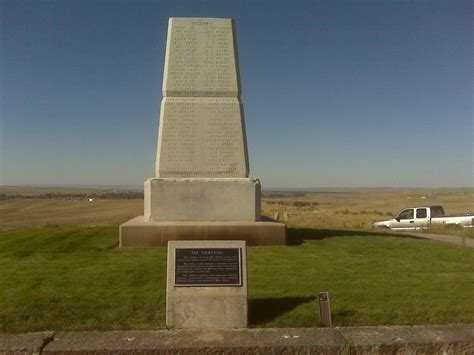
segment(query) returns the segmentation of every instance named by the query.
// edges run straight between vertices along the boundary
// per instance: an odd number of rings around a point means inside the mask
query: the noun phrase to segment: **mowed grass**
[[[447,225],[449,226],[436,226],[431,228],[420,230],[415,231],[417,232],[421,232],[431,234],[449,235],[456,236],[466,237],[469,238],[474,239],[474,227],[462,228],[464,227],[451,226]]]
[[[466,323],[474,321],[474,249],[398,235],[388,236],[371,233],[331,230],[290,229],[291,245],[274,247],[248,247],[249,297],[249,319],[251,327],[307,327],[318,326],[319,311],[316,296],[318,291],[330,291],[333,319],[335,326]],[[45,228],[22,230],[0,233],[0,332],[6,332],[135,329],[165,329],[166,247],[117,249],[118,227],[71,228]]]

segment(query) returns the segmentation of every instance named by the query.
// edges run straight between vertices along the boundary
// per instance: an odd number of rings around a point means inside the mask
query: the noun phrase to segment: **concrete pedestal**
[[[248,297],[247,276],[246,245],[245,241],[209,241],[172,241],[168,245],[167,285],[166,296],[166,323],[169,328],[214,329],[237,328],[246,328],[248,324]],[[193,285],[176,285],[175,274],[179,272],[176,266],[178,262],[176,252],[178,248],[182,250],[191,249],[196,252],[200,249],[212,250],[216,248],[240,250],[239,272],[241,281],[241,285],[223,285],[213,284],[204,286],[195,281]],[[189,259],[188,263],[193,263],[194,270],[202,268],[204,264],[196,257],[194,262]],[[207,258],[206,263],[207,267],[216,267],[218,262]],[[206,271],[199,270],[200,274],[206,274]]]
[[[146,221],[207,221],[211,222],[222,221],[260,221],[260,183],[257,179],[249,178],[150,178],[145,181],[144,188],[144,215]]]
[[[167,246],[167,241],[178,240],[242,240],[247,241],[247,245],[252,246],[258,245],[262,246],[267,245],[286,245],[286,225],[272,220],[252,221],[210,222],[146,221],[144,216],[138,216],[128,221],[120,226],[120,247],[130,247]]]

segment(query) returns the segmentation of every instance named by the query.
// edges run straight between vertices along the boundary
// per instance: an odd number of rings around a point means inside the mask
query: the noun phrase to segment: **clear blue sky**
[[[168,17],[232,17],[236,22],[251,171],[251,176],[260,178],[265,187],[473,187],[473,34],[472,19],[474,4],[470,1],[349,1],[63,1],[4,1],[0,2],[1,19],[0,88],[1,105],[0,142],[0,184],[141,185],[146,177],[153,177]]]

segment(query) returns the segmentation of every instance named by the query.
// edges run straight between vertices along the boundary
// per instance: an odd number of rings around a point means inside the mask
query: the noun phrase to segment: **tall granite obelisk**
[[[167,240],[188,239],[232,239],[247,240],[249,244],[285,244],[285,225],[276,222],[260,221],[260,184],[258,179],[250,178],[243,108],[240,98],[241,90],[234,22],[230,19],[202,18],[170,18],[168,30],[156,162],[156,177],[145,180],[144,201],[144,215],[131,220],[120,227],[120,246],[143,245],[166,245]]]

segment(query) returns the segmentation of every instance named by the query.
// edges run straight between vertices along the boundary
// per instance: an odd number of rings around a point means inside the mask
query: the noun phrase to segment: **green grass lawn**
[[[318,291],[329,291],[331,295],[333,318],[335,326],[464,323],[474,321],[474,249],[464,248],[434,241],[400,236],[379,236],[375,233],[327,230],[290,229],[292,245],[284,247],[248,247],[249,289],[249,319],[251,327],[309,327],[318,325],[318,305],[315,297]],[[47,330],[65,331],[76,330],[152,329],[165,328],[166,248],[139,248],[117,249],[118,227],[96,227],[91,228],[49,228],[22,230],[0,233],[0,332],[21,332]]]
[[[448,235],[465,237],[469,238],[474,239],[474,228],[472,227],[467,228],[452,226],[438,226],[430,228],[421,230],[419,231],[422,232],[430,234],[435,234]]]

